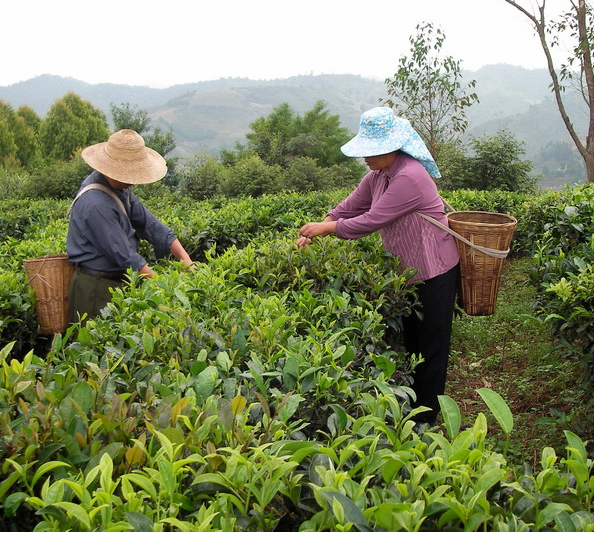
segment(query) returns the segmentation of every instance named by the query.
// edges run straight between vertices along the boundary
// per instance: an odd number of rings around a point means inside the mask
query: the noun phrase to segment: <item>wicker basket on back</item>
[[[22,261],[29,283],[36,296],[36,313],[41,332],[45,334],[63,333],[69,325],[69,316],[68,295],[70,282],[74,271],[74,265],[68,261],[67,254],[56,254]]]
[[[477,211],[455,211],[448,214],[449,228],[472,244],[470,245],[456,237],[456,241],[460,255],[461,289],[461,295],[465,312],[472,316],[489,315],[494,313],[504,264],[517,223],[515,218],[506,214]],[[495,251],[502,251],[498,255]]]

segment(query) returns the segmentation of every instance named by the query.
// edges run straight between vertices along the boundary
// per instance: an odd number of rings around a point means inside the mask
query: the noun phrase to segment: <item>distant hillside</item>
[[[472,126],[477,126],[487,121],[516,115],[527,111],[531,105],[538,104],[551,95],[549,74],[546,69],[528,70],[520,67],[503,64],[485,66],[477,71],[467,71],[463,72],[466,83],[472,79],[476,80],[475,90],[481,103],[472,106],[467,114]]]
[[[16,108],[23,104],[31,106],[42,117],[54,102],[70,90],[104,111],[110,120],[110,104],[119,105],[126,102],[147,110],[154,126],[173,130],[178,147],[175,155],[184,156],[203,151],[217,152],[222,148],[233,147],[237,141],[244,142],[251,122],[270,113],[275,107],[286,101],[298,113],[311,109],[317,100],[323,100],[332,114],[338,114],[343,125],[356,133],[361,112],[377,105],[386,95],[385,82],[352,75],[321,75],[262,81],[237,78],[230,78],[172,86],[164,89],[112,84],[89,84],[73,79],[50,75],[45,75],[0,88],[0,98]],[[528,158],[536,160],[543,147],[560,141],[571,143],[549,89],[550,81],[547,70],[529,70],[508,65],[490,65],[475,71],[464,71],[465,80],[475,79],[480,103],[474,105],[466,112],[470,122],[469,135],[491,134],[506,127],[520,140],[525,141]],[[577,98],[571,105],[580,135],[586,131],[579,119],[582,105]]]
[[[202,151],[217,151],[221,148],[232,148],[237,141],[244,142],[251,123],[258,118],[269,114],[283,102],[288,102],[295,111],[302,113],[312,108],[317,100],[323,100],[331,113],[340,116],[342,125],[355,132],[358,128],[360,114],[365,110],[378,105],[380,98],[386,98],[384,83],[355,76],[329,76],[302,76],[263,85],[240,86],[202,92],[192,92],[170,100],[164,105],[154,107],[150,111],[155,124],[164,128],[171,127],[175,132],[179,150],[186,154]]]
[[[144,86],[133,86],[107,83],[97,84],[90,84],[75,79],[46,74],[21,82],[0,88],[0,99],[10,102],[15,108],[21,105],[28,105],[43,117],[55,101],[71,90],[108,114],[111,103],[118,104],[125,102],[137,105],[141,108],[145,109],[166,103],[168,100],[190,92],[202,92],[236,86],[248,86],[252,84],[261,83],[249,79],[231,78],[173,86],[163,89],[157,89]]]

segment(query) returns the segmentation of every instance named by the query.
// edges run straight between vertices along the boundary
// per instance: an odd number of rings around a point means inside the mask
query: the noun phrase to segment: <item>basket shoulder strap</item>
[[[127,216],[128,216],[125,208],[123,203],[117,195],[111,190],[105,186],[101,184],[97,183],[93,183],[88,185],[81,189],[72,202],[68,209],[68,214],[70,214],[75,203],[83,194],[90,190],[100,190],[105,193],[111,196],[116,202],[121,212]]]
[[[456,211],[442,196],[441,199],[447,211],[454,212]]]
[[[415,213],[431,223],[447,232],[459,240],[463,242],[472,248],[494,258],[498,258],[502,259],[506,258],[510,251],[510,249],[504,250],[498,250],[477,245],[468,240],[458,233],[438,221],[432,217],[418,211]]]

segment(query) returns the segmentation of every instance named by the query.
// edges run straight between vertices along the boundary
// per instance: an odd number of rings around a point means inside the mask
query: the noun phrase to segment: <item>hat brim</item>
[[[166,175],[167,171],[167,165],[165,159],[156,151],[148,147],[144,147],[144,152],[142,157],[126,164],[111,157],[107,149],[107,142],[103,142],[87,147],[82,151],[81,156],[90,167],[108,177],[122,183],[131,184],[146,184],[158,181]]]
[[[369,157],[387,154],[395,151],[400,148],[396,139],[390,136],[382,139],[372,139],[363,137],[358,134],[351,140],[341,147],[343,154],[349,157]]]

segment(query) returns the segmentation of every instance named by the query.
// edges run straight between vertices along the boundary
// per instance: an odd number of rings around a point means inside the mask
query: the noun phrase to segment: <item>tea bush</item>
[[[564,190],[559,196],[558,202],[547,206],[543,235],[538,244],[535,256],[535,266],[531,274],[532,281],[538,288],[537,310],[551,325],[553,333],[558,336],[575,349],[581,356],[583,362],[591,366],[594,361],[594,323],[593,319],[594,299],[592,288],[594,287],[594,186],[586,185]]]
[[[578,436],[566,431],[566,456],[544,447],[538,472],[516,471],[508,462],[505,451],[489,446],[487,418],[481,412],[470,427],[461,429],[459,409],[451,399],[441,396],[443,427],[432,431],[415,430],[410,407],[410,371],[417,361],[399,352],[391,334],[397,335],[401,316],[410,311],[415,289],[406,282],[412,271],[399,271],[397,259],[384,253],[377,235],[353,242],[324,238],[304,251],[295,248],[296,229],[307,220],[322,218],[346,193],[339,190],[307,195],[289,194],[229,200],[217,197],[201,202],[167,196],[166,203],[149,195],[147,205],[173,228],[199,264],[187,273],[176,263],[157,263],[155,279],[143,281],[133,272],[99,317],[56,336],[41,350],[33,310],[34,300],[26,285],[21,260],[64,250],[67,221],[60,203],[48,218],[35,218],[37,204],[24,202],[22,220],[15,203],[3,220],[21,220],[19,233],[7,231],[0,241],[0,381],[0,527],[6,530],[235,531],[314,530],[589,531],[593,522],[594,464]],[[580,264],[575,249],[586,259],[591,241],[590,190],[585,188],[532,199],[499,193],[451,192],[451,204],[457,209],[503,210],[535,222],[524,229],[523,251],[536,246],[546,277],[540,280],[552,322],[572,310],[558,331],[574,331],[573,343],[591,328],[592,260]],[[510,410],[494,391],[478,391],[508,439],[514,430]],[[571,198],[576,211],[553,203],[560,198]],[[559,278],[571,256],[572,270]]]

